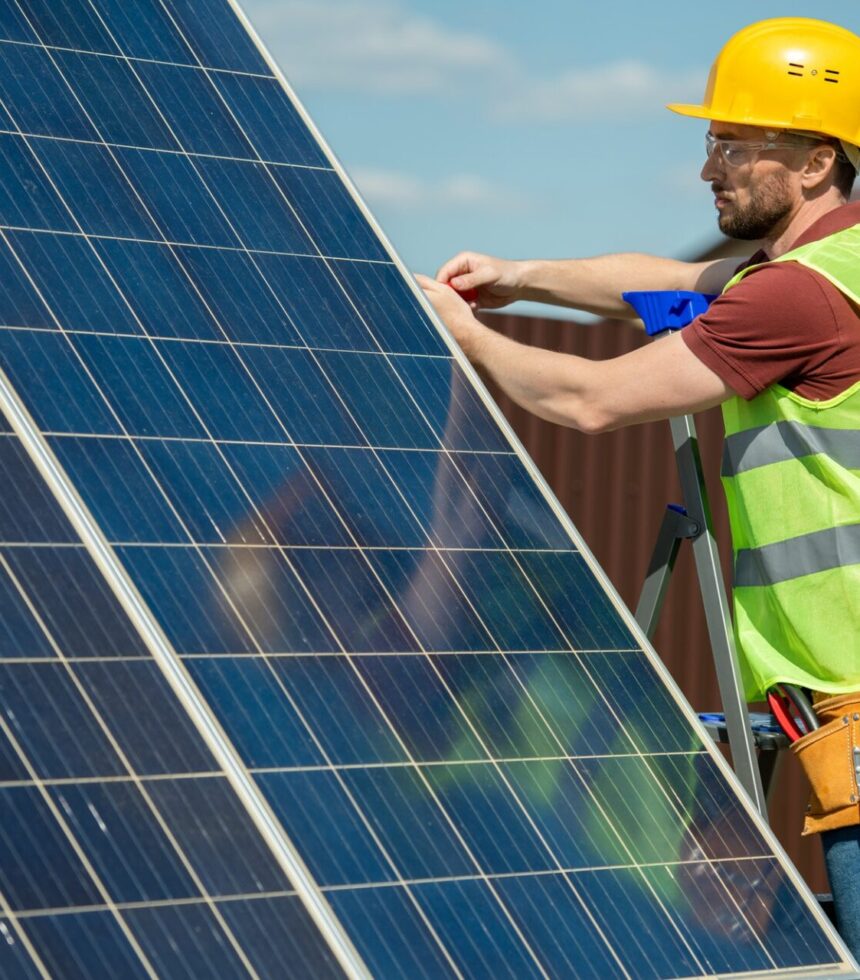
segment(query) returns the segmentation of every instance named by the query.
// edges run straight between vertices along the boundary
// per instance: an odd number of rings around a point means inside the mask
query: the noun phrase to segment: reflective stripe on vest
[[[749,401],[733,397],[722,406],[726,430],[723,471],[734,549],[734,618],[746,695],[751,700],[761,699],[770,685],[784,681],[836,694],[860,688],[860,380],[845,392],[826,402],[812,402],[775,384]],[[798,249],[773,261],[797,261],[826,278],[855,303],[860,303],[860,224]],[[750,268],[729,281],[726,290],[740,281]]]
[[[830,528],[752,549],[742,549],[735,554],[734,583],[736,588],[755,586],[766,586],[847,565],[860,564],[860,523],[846,527]]]
[[[847,469],[860,469],[860,433],[853,429],[845,430],[823,428],[789,420],[784,420],[771,424],[741,431],[726,436],[723,453],[722,475],[729,476],[763,466],[816,454],[825,454]]]

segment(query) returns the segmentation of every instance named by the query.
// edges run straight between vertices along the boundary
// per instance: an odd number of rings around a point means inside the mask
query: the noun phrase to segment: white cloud
[[[428,18],[410,12],[397,0],[260,0],[253,13],[253,19],[262,36],[272,43],[274,56],[286,66],[288,78],[299,86],[321,90],[344,90],[396,96],[450,92],[465,78],[475,79],[504,70],[507,57],[503,47],[484,37],[451,31]]]
[[[695,101],[703,90],[704,76],[701,72],[680,72],[662,71],[641,61],[621,61],[589,68],[568,70],[553,78],[527,81],[516,95],[497,106],[497,115],[506,120],[526,119],[541,122],[558,122],[593,119],[631,117],[660,110],[667,102]]]
[[[589,118],[632,118],[644,113],[659,112],[667,101],[695,100],[703,90],[704,72],[672,72],[638,61],[620,61],[588,68],[573,68],[541,78],[528,69],[512,50],[486,36],[452,29],[426,16],[409,10],[405,0],[254,0],[249,5],[251,18],[300,92],[306,90],[368,93],[392,97],[439,96],[468,102],[479,112],[499,121],[530,121],[553,123]]]
[[[360,192],[372,208],[390,208],[402,212],[436,212],[443,210],[493,211],[503,208],[507,211],[527,210],[529,203],[521,195],[481,177],[469,174],[452,175],[438,180],[426,180],[398,172],[368,168],[353,168],[351,176]]]

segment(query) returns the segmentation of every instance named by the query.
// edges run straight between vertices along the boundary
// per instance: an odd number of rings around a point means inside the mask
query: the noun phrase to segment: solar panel
[[[0,974],[11,977],[556,976],[856,975],[852,962],[766,829],[740,798],[725,767],[459,353],[450,344],[235,5],[223,0],[17,0],[0,5],[0,398],[4,491],[0,500],[0,840]]]

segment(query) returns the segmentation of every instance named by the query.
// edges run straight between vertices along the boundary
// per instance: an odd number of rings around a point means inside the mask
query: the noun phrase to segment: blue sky
[[[706,124],[676,116],[663,108],[666,101],[699,101],[713,56],[732,33],[752,21],[775,16],[816,16],[860,32],[860,0],[722,0],[716,5],[691,0],[604,0],[536,0],[515,3],[497,0],[244,0],[244,9],[404,260],[413,270],[431,272],[447,257],[466,247],[513,258],[578,256],[621,250],[639,250],[684,257],[717,240],[711,196],[699,177]]]

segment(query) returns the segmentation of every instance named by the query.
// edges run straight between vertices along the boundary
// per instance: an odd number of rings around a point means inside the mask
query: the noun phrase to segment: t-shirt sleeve
[[[838,321],[823,283],[817,274],[792,261],[765,266],[755,270],[711,304],[710,308],[681,332],[690,351],[746,400],[750,399],[777,382],[791,389],[797,380],[806,376],[829,357],[838,341]]]

